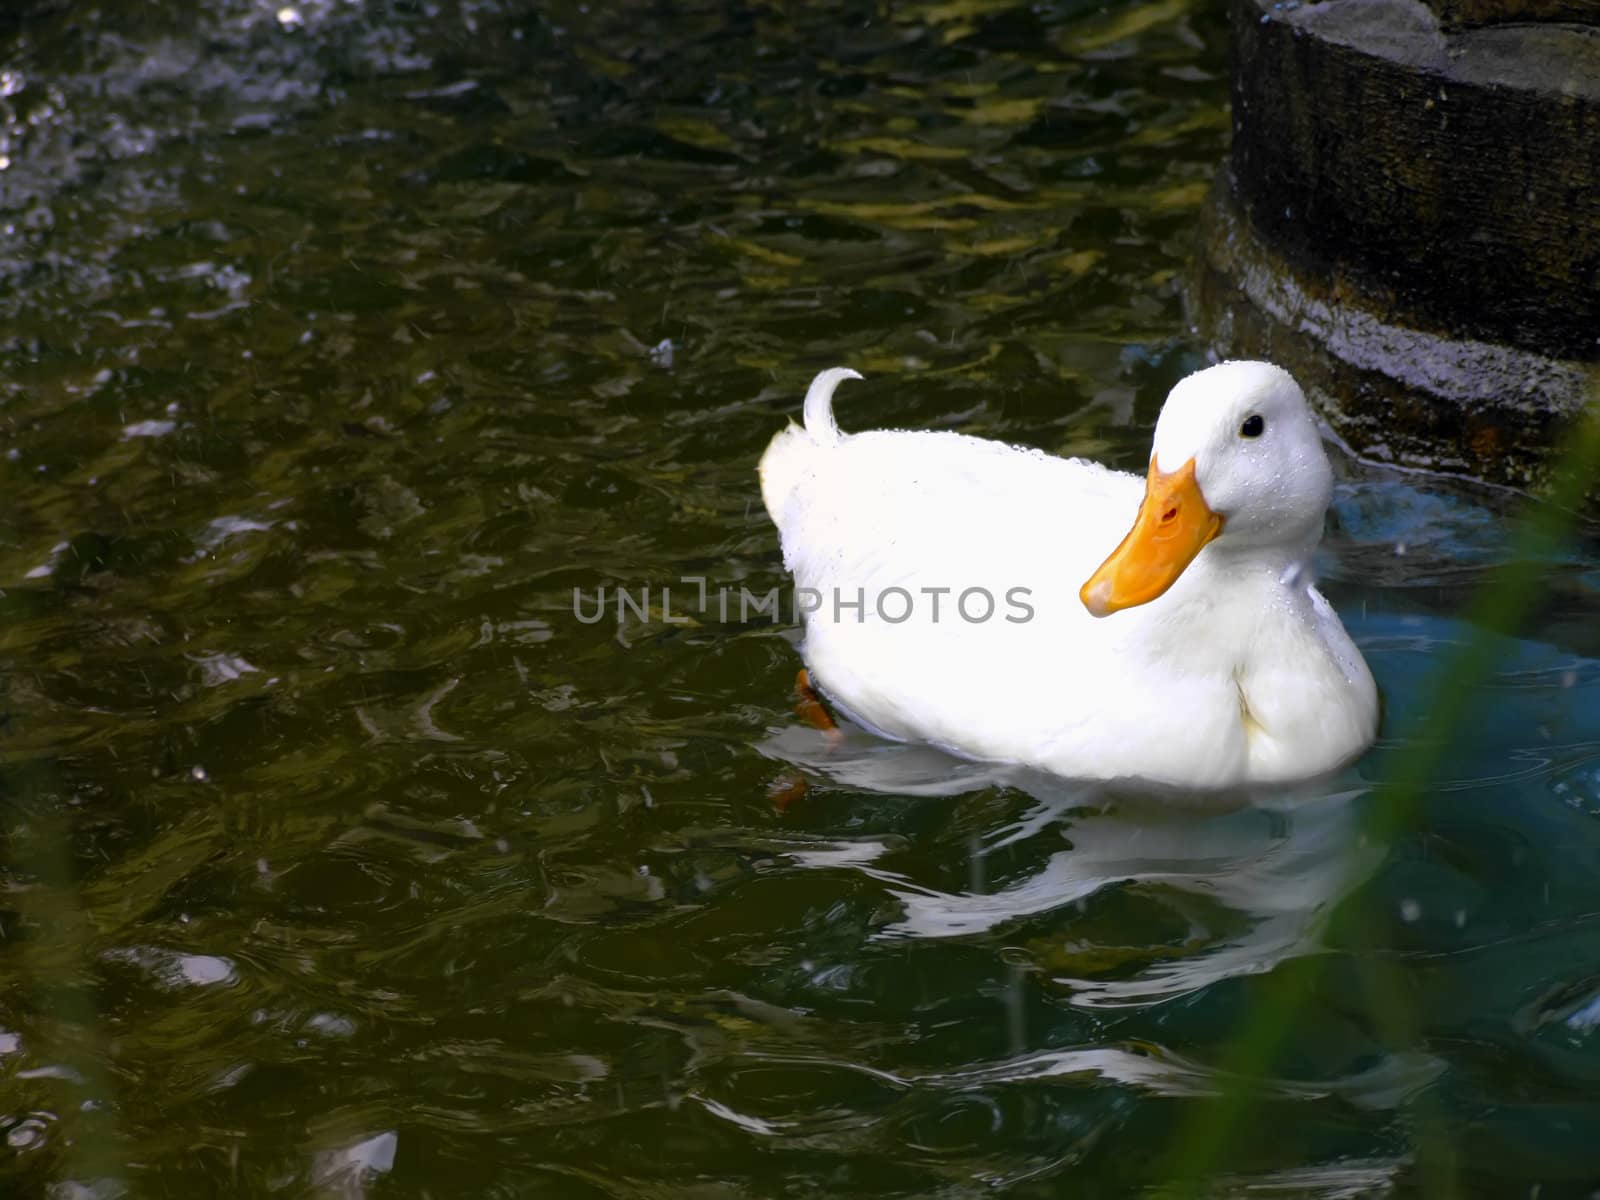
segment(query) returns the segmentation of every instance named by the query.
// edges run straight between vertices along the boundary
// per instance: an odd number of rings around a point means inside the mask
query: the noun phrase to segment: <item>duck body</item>
[[[808,393],[805,423],[775,436],[760,464],[763,498],[776,525],[806,623],[802,652],[814,682],[842,712],[880,735],[933,743],[969,757],[1018,763],[1079,779],[1133,778],[1204,789],[1307,778],[1336,769],[1368,747],[1376,732],[1377,698],[1372,676],[1332,609],[1310,583],[1309,565],[1331,489],[1331,472],[1297,386],[1267,364],[1225,364],[1209,390],[1244,396],[1211,401],[1219,428],[1232,435],[1243,409],[1267,409],[1277,443],[1257,447],[1247,493],[1201,444],[1211,432],[1206,421],[1173,422],[1164,457],[1160,425],[1148,480],[1090,463],[954,433],[886,431],[841,435],[832,420],[832,390],[853,371],[823,372]],[[1167,580],[1164,547],[1191,516],[1198,546]],[[1278,509],[1276,522],[1217,512],[1201,496],[1207,485],[1218,497]],[[1184,458],[1200,490],[1156,494]],[[1153,570],[1165,586],[1147,599]]]

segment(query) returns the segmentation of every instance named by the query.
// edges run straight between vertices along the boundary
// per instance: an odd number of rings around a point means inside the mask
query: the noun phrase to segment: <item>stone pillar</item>
[[[1191,301],[1197,329],[1221,354],[1270,358],[1297,374],[1336,432],[1361,454],[1398,463],[1462,472],[1503,483],[1533,485],[1562,429],[1590,398],[1600,400],[1600,0],[1231,0],[1233,147],[1208,207]]]

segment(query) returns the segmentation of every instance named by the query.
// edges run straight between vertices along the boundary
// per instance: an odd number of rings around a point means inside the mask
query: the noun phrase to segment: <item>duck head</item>
[[[1153,600],[1165,593],[1200,553],[1215,541],[1218,550],[1259,548],[1301,554],[1319,539],[1332,488],[1332,471],[1304,394],[1287,371],[1263,362],[1227,362],[1187,376],[1172,389],[1157,422],[1144,497],[1130,533],[1079,590],[1088,612],[1100,617]]]

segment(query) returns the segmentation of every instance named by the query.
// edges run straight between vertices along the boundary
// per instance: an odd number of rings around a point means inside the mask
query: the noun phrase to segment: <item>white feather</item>
[[[1308,777],[1336,768],[1368,746],[1376,732],[1377,694],[1367,666],[1303,568],[1321,532],[1332,476],[1304,398],[1288,374],[1265,363],[1227,363],[1192,376],[1175,387],[1154,434],[1163,469],[1194,457],[1200,491],[1225,520],[1223,535],[1204,549],[1163,596],[1100,620],[1085,611],[1077,591],[1131,528],[1144,490],[1141,479],[1087,462],[952,433],[881,431],[840,436],[832,414],[832,391],[855,372],[837,367],[816,377],[805,400],[805,429],[792,426],[775,436],[761,462],[762,491],[797,587],[821,595],[823,605],[808,617],[803,652],[815,682],[836,705],[868,727],[894,737],[932,742],[969,756],[1022,763],[1078,778],[1138,777],[1203,788]],[[1241,440],[1239,423],[1253,413],[1265,416],[1267,435]],[[987,620],[976,620],[987,593],[996,606]]]

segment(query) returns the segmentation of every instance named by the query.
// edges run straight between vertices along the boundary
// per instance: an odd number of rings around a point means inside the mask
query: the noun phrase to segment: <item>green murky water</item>
[[[1504,506],[1463,490],[1345,464],[1324,580],[1387,693],[1384,742],[1343,779],[1226,814],[1167,817],[1049,781],[985,778],[969,765],[856,736],[831,756],[790,712],[794,631],[717,608],[721,588],[764,593],[783,579],[752,466],[817,367],[856,365],[844,423],[953,428],[1137,464],[1165,389],[1200,362],[1177,293],[1190,229],[1227,138],[1224,26],[1199,0],[1021,5],[990,0],[876,6],[214,0],[197,13],[81,2],[0,18],[0,714],[5,896],[0,904],[0,1183],[19,1197],[281,1195],[652,1197],[1123,1195],[1160,1189],[1184,1140],[1245,1085],[1249,1103],[1208,1164],[1216,1193],[1332,1197],[1414,1192],[1430,1180],[1475,1196],[1585,1194],[1600,1178],[1600,637],[1593,622],[1600,558],[1553,560],[1535,629],[1502,653],[1417,820],[1381,846],[1358,833],[1387,767],[1420,727],[1439,653],[1473,633],[1455,615],[1510,554]],[[1234,1074],[1230,1048],[1301,978],[1305,994],[1284,1047],[1253,1075]],[[584,624],[573,590],[652,588],[648,613]]]

